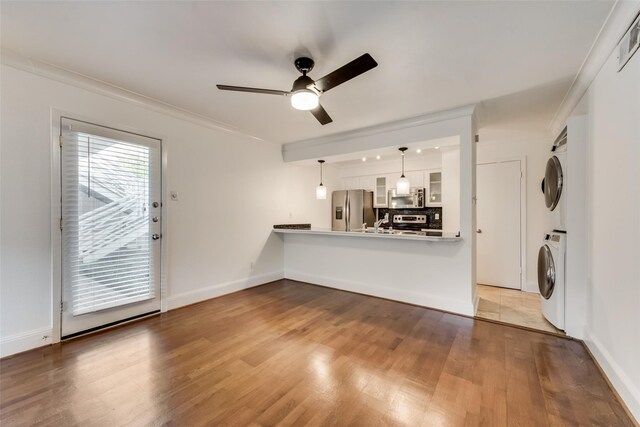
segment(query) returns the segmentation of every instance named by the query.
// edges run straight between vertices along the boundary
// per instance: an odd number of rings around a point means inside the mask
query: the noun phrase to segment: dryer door
[[[556,156],[552,156],[548,161],[546,166],[544,182],[544,190],[546,207],[553,211],[556,207],[560,199],[563,187],[563,171],[559,160]]]
[[[556,276],[556,272],[552,254],[548,245],[544,245],[539,249],[538,262],[538,281],[540,294],[546,299],[550,298],[554,289]]]

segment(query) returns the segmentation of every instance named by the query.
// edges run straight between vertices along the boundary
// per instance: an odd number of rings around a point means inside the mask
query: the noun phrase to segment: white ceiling
[[[295,141],[392,121],[482,101],[489,121],[498,123],[505,118],[531,126],[548,125],[612,7],[613,1],[401,2],[2,2],[2,46],[27,56],[92,77],[199,114],[258,137],[281,143]],[[285,97],[217,91],[216,83],[289,90],[298,73],[292,64],[295,57],[305,54],[314,58],[317,66],[309,75],[316,79],[368,51],[380,66],[325,94],[320,100],[335,122],[322,127],[309,113],[293,110]]]

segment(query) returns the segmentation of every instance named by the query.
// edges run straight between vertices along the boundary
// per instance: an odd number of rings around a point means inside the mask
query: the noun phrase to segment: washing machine
[[[544,193],[545,203],[546,207],[551,211],[552,228],[557,231],[566,231],[567,165],[567,127],[563,131],[555,141],[552,150],[551,156],[546,164],[545,175],[542,188]]]
[[[544,317],[558,329],[564,330],[565,326],[565,267],[566,245],[566,234],[561,232],[554,232],[545,235],[543,244],[539,250],[538,259],[538,283],[541,296],[541,306]]]

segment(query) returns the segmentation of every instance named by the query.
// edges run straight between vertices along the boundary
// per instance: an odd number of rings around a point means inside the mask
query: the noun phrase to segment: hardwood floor
[[[283,280],[180,309],[129,325],[0,360],[0,422],[1,426],[26,425],[86,426],[145,425],[301,425],[514,426],[577,425],[627,426],[633,425],[580,342],[394,302]]]

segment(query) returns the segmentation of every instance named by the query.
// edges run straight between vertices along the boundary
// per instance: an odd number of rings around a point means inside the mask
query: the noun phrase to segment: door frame
[[[140,135],[160,140],[161,178],[161,213],[162,217],[161,232],[162,236],[160,254],[160,288],[161,312],[166,312],[168,307],[167,303],[168,273],[166,261],[169,247],[168,230],[168,207],[166,202],[167,174],[167,156],[165,145],[167,138],[159,134],[120,124],[112,123],[108,120],[96,119],[72,112],[51,108],[51,135],[50,139],[51,177],[51,197],[50,201],[51,229],[51,294],[51,324],[52,330],[51,343],[61,342],[62,314],[61,308],[62,300],[62,233],[60,228],[61,212],[61,177],[60,122],[63,117],[69,118]]]
[[[526,201],[527,195],[526,188],[527,180],[526,155],[520,156],[511,156],[486,159],[476,162],[476,166],[483,165],[519,161],[521,174],[520,185],[520,265],[521,269],[520,280],[520,290],[530,292],[528,288],[526,279],[527,275],[527,242],[526,223],[527,225],[526,210],[527,205]],[[476,187],[477,185],[477,171],[476,173]],[[477,261],[476,264],[476,270],[477,268]],[[477,279],[476,284],[477,287]]]

